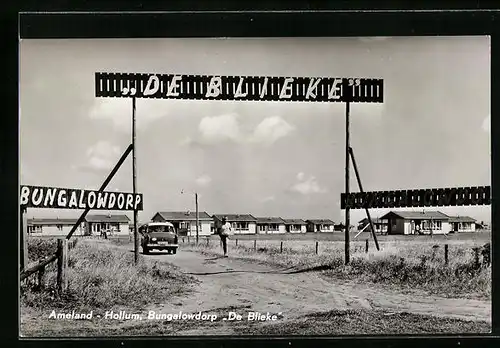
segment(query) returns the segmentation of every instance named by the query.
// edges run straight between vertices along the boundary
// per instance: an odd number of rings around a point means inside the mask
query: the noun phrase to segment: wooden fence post
[[[44,288],[45,284],[45,267],[42,267],[38,272],[38,289],[41,290]]]
[[[433,261],[435,258],[437,250],[439,247],[439,245],[435,245],[432,247],[433,249],[431,261]]]
[[[207,248],[209,245],[209,241],[210,241],[209,237],[207,237]]]
[[[317,240],[315,243],[315,253],[318,254],[319,247],[319,243]]]
[[[365,253],[368,253],[369,251],[369,241],[370,240],[366,239],[365,244]]]
[[[185,242],[185,238],[183,236],[182,241],[183,245]]]
[[[66,274],[68,263],[68,239],[58,239],[57,249],[58,257],[57,264],[58,268],[57,273],[57,286],[59,293],[64,292],[67,288],[68,283],[67,282],[67,274]]]
[[[257,240],[254,240],[254,249],[256,252],[257,246]]]
[[[280,253],[284,252],[283,251],[283,241],[281,241],[280,244]]]
[[[235,240],[235,245],[238,246],[238,239]]]
[[[445,244],[444,255],[445,261],[445,265],[448,265],[449,261],[449,255],[448,248],[448,244]]]
[[[475,247],[474,249],[473,247],[474,253],[475,258],[474,259],[476,268],[477,267],[479,267],[479,248]]]
[[[188,242],[189,243],[190,243],[190,239],[189,235],[187,236]]]

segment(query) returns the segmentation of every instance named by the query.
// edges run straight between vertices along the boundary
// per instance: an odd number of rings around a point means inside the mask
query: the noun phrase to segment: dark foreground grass
[[[380,311],[366,310],[352,310],[342,311],[336,310],[332,311],[310,314],[300,320],[285,323],[281,322],[265,325],[252,324],[251,331],[253,335],[277,335],[281,336],[290,335],[394,335],[430,334],[446,334],[487,333],[491,332],[491,325],[486,322],[469,321],[429,316],[407,313],[388,313]],[[239,333],[246,334],[247,330],[242,331],[238,328]]]
[[[189,292],[191,284],[197,282],[195,278],[182,273],[175,267],[167,263],[153,263],[142,260],[138,265],[134,265],[134,254],[94,241],[81,241],[69,253],[69,267],[68,272],[69,286],[67,292],[58,296],[56,292],[56,264],[52,263],[46,270],[46,287],[38,291],[29,281],[21,286],[21,306],[36,309],[69,309],[78,311],[120,308],[141,308],[145,305],[170,299],[174,296],[181,295]],[[46,244],[34,242],[41,246],[45,249]]]
[[[297,320],[289,320],[282,318],[272,322],[246,321],[248,320],[234,321],[221,320],[223,316],[227,315],[228,311],[221,309],[213,312],[218,314],[218,319],[214,321],[204,321],[182,320],[177,321],[157,320],[130,321],[119,324],[102,321],[49,321],[45,320],[39,325],[31,325],[29,330],[24,334],[33,337],[84,337],[107,336],[171,336],[210,335],[233,335],[296,336],[319,335],[333,336],[356,335],[391,335],[438,334],[469,334],[490,333],[491,325],[485,322],[458,320],[406,313],[386,313],[374,310],[362,310],[334,311],[314,313]]]

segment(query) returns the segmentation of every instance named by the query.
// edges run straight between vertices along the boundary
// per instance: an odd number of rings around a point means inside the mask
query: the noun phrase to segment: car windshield
[[[173,230],[172,226],[164,225],[152,225],[148,227],[148,232],[173,232]]]

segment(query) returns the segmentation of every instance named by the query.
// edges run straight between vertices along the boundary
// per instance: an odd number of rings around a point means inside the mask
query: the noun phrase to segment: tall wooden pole
[[[195,193],[195,200],[196,218],[196,244],[198,244],[199,234],[199,222],[198,205],[198,195],[199,194]]]
[[[137,190],[136,159],[136,100],[135,95],[132,99],[132,152],[133,186],[133,193],[135,198]],[[136,265],[139,260],[139,239],[137,225],[137,218],[138,212],[135,208],[133,212],[134,236],[134,260]]]
[[[349,121],[350,103],[346,101],[346,135],[345,139],[346,143],[345,156],[345,189],[346,199],[349,195],[350,191],[349,180],[350,168],[349,163],[350,155],[349,151],[350,147],[349,130]],[[349,234],[350,220],[350,207],[347,205],[345,208],[345,265],[349,264],[350,260],[350,238]]]

